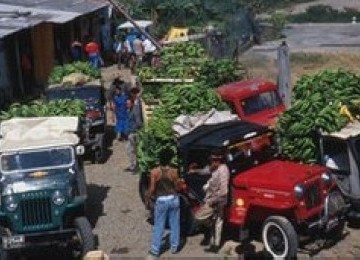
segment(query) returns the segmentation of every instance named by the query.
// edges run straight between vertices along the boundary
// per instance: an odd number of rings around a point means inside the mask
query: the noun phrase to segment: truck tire
[[[195,224],[194,216],[192,212],[190,203],[185,195],[180,194],[179,196],[180,202],[180,225],[181,235],[182,237],[187,236],[193,235],[195,232],[196,227]]]
[[[101,137],[99,137],[99,141],[98,146],[94,151],[93,158],[94,163],[101,164],[105,162],[105,139],[104,135],[101,135]]]
[[[78,235],[80,243],[80,255],[83,256],[90,251],[94,250],[95,248],[95,240],[90,223],[86,217],[79,217],[74,220],[74,225],[78,233]]]
[[[11,260],[10,256],[9,256],[8,252],[2,249],[0,249],[0,259],[3,260]]]
[[[142,201],[145,205],[145,197],[147,190],[148,192],[149,184],[149,174],[147,173],[142,173],[140,174],[139,183],[139,194]]]
[[[338,225],[328,232],[326,235],[329,240],[334,240],[332,241],[336,242],[342,239],[343,237],[345,226],[345,220],[339,220],[339,221]]]
[[[278,216],[269,216],[265,221],[262,228],[262,238],[264,245],[265,249],[273,258],[278,259],[290,259],[295,258],[297,254],[298,244],[298,237],[296,232],[291,222],[284,217]]]

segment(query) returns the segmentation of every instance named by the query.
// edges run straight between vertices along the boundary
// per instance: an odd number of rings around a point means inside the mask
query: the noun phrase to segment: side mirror
[[[76,155],[84,155],[85,153],[85,147],[82,145],[78,145],[77,147],[76,145],[75,152],[76,150]]]

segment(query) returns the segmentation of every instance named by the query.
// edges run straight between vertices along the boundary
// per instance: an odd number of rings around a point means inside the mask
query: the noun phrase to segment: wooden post
[[[14,39],[15,45],[15,53],[18,76],[18,82],[20,87],[21,95],[22,96],[24,96],[25,92],[24,84],[23,81],[23,77],[21,57],[19,46],[19,40],[17,36],[15,35]]]
[[[158,50],[162,49],[161,45],[150,35],[144,30],[136,24],[136,23],[131,17],[116,1],[112,0],[108,0],[118,12],[125,16],[126,19],[130,21],[129,22],[133,24],[135,28],[141,32],[144,35],[155,45]]]
[[[290,63],[290,57],[289,48],[286,42],[284,40],[278,48],[277,63],[278,61],[278,82],[279,92],[284,104],[287,110],[288,109],[289,109],[291,105],[291,97],[292,93],[291,88],[291,84]]]

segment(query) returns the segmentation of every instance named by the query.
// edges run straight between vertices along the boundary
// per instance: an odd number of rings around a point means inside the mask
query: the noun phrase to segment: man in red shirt
[[[100,55],[100,48],[98,44],[93,40],[95,39],[91,39],[85,46],[85,52],[87,53],[89,60],[89,62],[94,66],[92,67],[98,68],[102,66],[103,65],[103,61]]]

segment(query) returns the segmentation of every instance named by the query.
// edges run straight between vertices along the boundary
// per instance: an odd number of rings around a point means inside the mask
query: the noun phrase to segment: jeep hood
[[[19,178],[6,178],[3,181],[3,188],[2,193],[11,191],[10,192],[15,194],[48,189],[64,189],[67,187],[69,187],[74,179],[74,176],[67,174],[57,174],[59,175],[49,176],[45,178],[36,178],[26,177],[21,179]]]
[[[316,165],[309,165],[297,163],[289,161],[274,160],[252,168],[237,175],[233,180],[233,185],[237,187],[258,188],[272,190],[277,190],[289,192],[293,191],[294,186],[297,184],[305,183],[306,180],[312,179],[326,171],[326,168]]]

